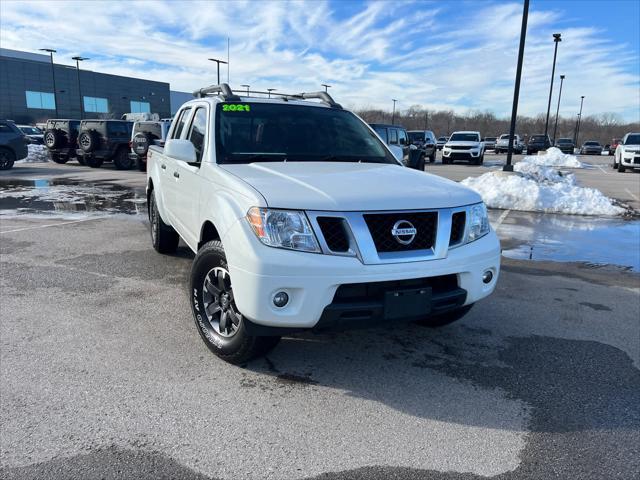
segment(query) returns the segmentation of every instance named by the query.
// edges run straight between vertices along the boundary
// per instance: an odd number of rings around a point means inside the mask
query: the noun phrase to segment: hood
[[[396,210],[442,208],[460,206],[480,202],[481,198],[477,193],[450,180],[404,167],[389,164],[330,162],[266,162],[247,164],[221,164],[221,168],[245,181],[263,195],[269,207],[308,210],[341,211]]]

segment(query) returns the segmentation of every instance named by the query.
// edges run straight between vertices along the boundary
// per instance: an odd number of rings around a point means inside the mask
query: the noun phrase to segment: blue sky
[[[331,93],[346,106],[390,108],[392,98],[398,99],[398,108],[405,109],[415,104],[434,109],[450,109],[463,113],[471,110],[492,111],[501,116],[509,116],[512,98],[522,7],[521,1],[381,1],[363,2],[341,1],[183,2],[160,0],[151,2],[93,1],[2,1],[0,5],[0,46],[31,51],[46,47],[58,49],[57,62],[72,64],[70,58],[78,53],[92,58],[82,66],[93,70],[170,82],[172,89],[187,91],[215,82],[215,65],[205,59],[211,57],[225,58],[227,36],[231,43],[230,82],[234,88],[247,83],[258,90],[270,87],[289,92],[317,90],[322,82],[332,84]],[[610,112],[627,121],[640,121],[640,3],[636,0],[601,1],[567,0],[531,0],[519,114],[535,115],[546,110],[553,51],[552,32],[562,32],[556,75],[566,74],[560,114],[572,117],[578,111],[580,96],[585,95],[585,115]]]

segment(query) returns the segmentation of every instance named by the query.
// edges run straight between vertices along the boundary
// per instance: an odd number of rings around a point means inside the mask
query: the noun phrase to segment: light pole
[[[80,56],[76,56],[71,58],[76,61],[77,79],[79,96],[80,108],[80,119],[84,119],[83,97],[82,98],[81,88],[79,64],[80,61],[89,60],[89,58]]]
[[[560,86],[559,93],[557,108],[554,127],[553,142],[554,146],[555,145],[557,129],[558,121],[559,109],[561,98],[563,83],[563,81],[565,77],[565,75],[560,75],[561,82]]]
[[[249,91],[250,85],[246,84],[242,84],[241,87],[245,87],[247,90],[247,97],[249,97],[250,96]]]
[[[512,158],[517,112],[520,86],[523,60],[525,44],[527,25],[529,4],[529,0],[524,0],[520,39],[514,93],[512,109],[508,147],[506,163],[502,171],[513,171]]]
[[[270,98],[271,92],[276,90],[278,89],[272,88],[267,88],[268,94],[268,98]]]
[[[38,50],[43,51],[50,53],[51,63],[51,68],[53,87],[54,99],[56,118],[58,117],[58,106],[56,89],[55,78],[54,66],[53,53],[57,53],[58,52],[54,49],[43,48]]]
[[[324,84],[321,84],[321,86],[325,87],[325,92],[328,92],[328,88],[331,88],[331,85],[326,84],[322,83]]]
[[[392,125],[396,124],[395,123],[395,106],[397,101],[396,99],[392,99],[393,103],[392,120]]]
[[[574,138],[574,143],[576,147],[578,147],[579,135],[580,128],[581,124],[581,118],[583,106],[583,103],[585,96],[581,96],[581,101],[580,110],[578,116],[575,133]]]
[[[562,41],[560,32],[553,35],[555,47],[554,48],[554,53],[551,79],[549,97],[548,102],[548,106],[545,125],[545,137],[548,133],[548,127],[550,111],[551,100],[552,96],[553,86],[555,71],[556,59],[557,55],[558,43]]]
[[[217,66],[217,83],[219,86],[220,82],[220,64],[228,64],[228,62],[222,60],[211,58],[207,59],[210,61],[216,62]]]

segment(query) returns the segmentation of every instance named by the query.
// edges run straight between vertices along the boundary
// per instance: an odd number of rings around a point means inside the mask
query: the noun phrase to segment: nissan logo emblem
[[[412,243],[415,238],[417,233],[417,229],[409,221],[403,220],[398,220],[394,225],[391,231],[391,233],[398,243],[404,245],[408,245]]]

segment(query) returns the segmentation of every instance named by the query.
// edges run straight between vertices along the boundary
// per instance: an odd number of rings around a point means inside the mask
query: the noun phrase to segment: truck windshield
[[[218,163],[244,163],[274,161],[333,161],[383,163],[397,164],[397,162],[371,130],[353,114],[344,110],[311,106],[292,105],[283,102],[282,105],[270,103],[221,103],[217,105],[216,118],[216,138]]]

